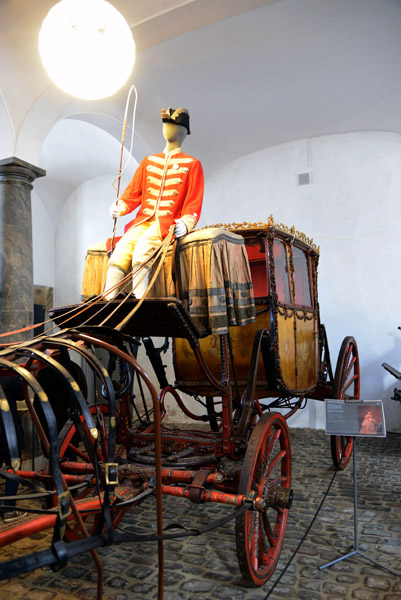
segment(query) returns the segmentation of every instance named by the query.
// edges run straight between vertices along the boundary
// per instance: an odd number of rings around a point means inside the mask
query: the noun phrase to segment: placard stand
[[[390,572],[395,575],[401,575],[398,572],[388,567],[369,557],[359,550],[358,520],[358,514],[357,507],[358,503],[357,486],[357,465],[356,442],[356,438],[352,436],[353,444],[353,469],[354,491],[354,543],[355,549],[349,553],[319,567],[320,571],[321,570],[332,565],[355,555],[359,555],[377,566]]]

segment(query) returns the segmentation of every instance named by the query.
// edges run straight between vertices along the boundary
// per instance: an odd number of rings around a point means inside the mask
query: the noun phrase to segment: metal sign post
[[[352,437],[353,445],[353,480],[354,502],[354,550],[342,556],[319,567],[322,570],[332,565],[355,555],[358,555],[379,567],[388,571],[395,575],[399,576],[401,574],[369,557],[364,553],[359,550],[358,513],[357,467],[356,436],[361,437],[386,437],[384,414],[382,400],[368,401],[357,401],[345,402],[341,400],[326,400],[326,434],[333,435],[347,435]]]

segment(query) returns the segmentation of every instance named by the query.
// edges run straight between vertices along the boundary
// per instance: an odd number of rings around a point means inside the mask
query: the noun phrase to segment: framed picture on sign
[[[386,437],[385,419],[382,400],[356,401],[347,402],[337,399],[328,399],[325,401],[326,413],[326,434],[329,435],[382,437]]]

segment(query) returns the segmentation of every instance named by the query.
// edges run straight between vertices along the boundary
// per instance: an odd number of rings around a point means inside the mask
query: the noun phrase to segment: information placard
[[[385,419],[382,400],[372,400],[362,401],[362,400],[346,402],[340,399],[326,399],[325,403],[326,409],[326,434],[329,435],[386,437]]]

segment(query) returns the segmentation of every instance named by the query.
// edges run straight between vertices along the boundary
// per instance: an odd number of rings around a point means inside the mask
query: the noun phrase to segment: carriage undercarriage
[[[6,374],[15,374],[22,378],[28,408],[50,463],[43,472],[22,472],[19,468],[14,438],[10,427],[6,434],[13,470],[27,481],[41,483],[49,509],[45,516],[32,512],[25,522],[0,533],[0,547],[47,527],[55,529],[51,549],[37,558],[13,559],[0,564],[0,579],[31,570],[40,564],[65,565],[71,553],[87,550],[118,541],[118,533],[112,532],[126,511],[154,493],[157,501],[157,525],[160,570],[163,563],[163,525],[161,507],[163,495],[185,498],[194,503],[219,503],[235,509],[235,533],[238,562],[245,581],[252,586],[262,586],[274,572],[284,540],[288,515],[292,502],[291,477],[291,447],[287,419],[306,404],[308,398],[318,398],[359,396],[359,363],[355,341],[351,337],[345,338],[333,375],[324,327],[309,315],[319,315],[315,297],[314,307],[293,309],[294,325],[303,344],[309,331],[315,349],[313,375],[305,387],[300,371],[295,369],[294,381],[304,386],[290,389],[291,375],[277,359],[278,340],[277,331],[292,319],[289,313],[280,321],[284,303],[262,305],[258,312],[263,320],[262,327],[245,328],[249,348],[245,366],[236,367],[236,350],[240,341],[231,338],[231,330],[218,336],[218,356],[210,357],[195,323],[181,301],[172,297],[142,302],[132,299],[105,303],[96,299],[84,313],[81,306],[55,309],[52,316],[62,332],[0,351],[0,367]],[[137,342],[152,336],[174,338],[175,385],[168,385],[160,368],[160,352],[154,351],[153,364],[161,382],[161,393],[157,393],[154,383],[136,360]],[[57,430],[50,402],[31,373],[43,368],[50,368],[69,385],[69,419],[61,431]],[[102,399],[98,394],[88,403],[78,382],[69,374],[68,365],[71,355],[78,356],[100,383]],[[197,426],[186,428],[164,423],[168,395]],[[342,469],[348,463],[352,448],[347,438],[332,437],[333,464]],[[203,398],[204,414],[194,413],[181,398],[180,391]],[[116,368],[107,370],[96,356],[98,348],[118,363]],[[96,314],[111,315],[106,327],[96,322]],[[151,404],[136,392],[145,387]],[[36,398],[36,409],[29,399],[29,389]],[[8,422],[3,401],[1,413],[4,423]],[[279,295],[273,287],[270,297],[277,302]],[[316,279],[310,267],[310,279],[316,287]],[[270,285],[276,285],[275,278],[270,270]],[[188,362],[188,347],[193,357],[193,364]],[[303,320],[297,321],[297,311],[303,313]],[[184,365],[179,364],[180,356],[186,356]]]

